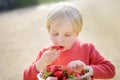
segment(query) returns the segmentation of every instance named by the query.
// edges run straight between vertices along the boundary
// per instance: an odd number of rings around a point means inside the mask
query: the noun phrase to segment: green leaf
[[[44,80],[45,79],[49,76],[53,74],[52,73],[47,71],[46,71],[44,75],[43,76]]]
[[[90,71],[88,69],[84,69],[84,72],[87,73]]]

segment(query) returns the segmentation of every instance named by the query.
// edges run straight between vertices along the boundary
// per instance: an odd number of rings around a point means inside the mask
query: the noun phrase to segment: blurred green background
[[[0,11],[13,10],[11,9],[21,8],[25,7],[32,6],[45,3],[56,2],[63,1],[61,0],[0,0]]]
[[[42,3],[55,2],[62,1],[60,0],[13,0],[14,4],[15,2],[15,7],[18,7],[16,8],[20,7],[24,7],[34,5],[42,4]]]

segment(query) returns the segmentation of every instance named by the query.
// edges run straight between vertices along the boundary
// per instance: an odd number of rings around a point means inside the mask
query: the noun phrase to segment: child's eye
[[[60,34],[55,33],[52,35],[57,36]]]
[[[68,37],[72,36],[69,34],[64,35],[67,37]]]

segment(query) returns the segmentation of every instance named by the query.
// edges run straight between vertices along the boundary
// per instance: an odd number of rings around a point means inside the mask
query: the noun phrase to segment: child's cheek
[[[55,36],[51,36],[51,39],[54,44],[57,44],[57,38]]]

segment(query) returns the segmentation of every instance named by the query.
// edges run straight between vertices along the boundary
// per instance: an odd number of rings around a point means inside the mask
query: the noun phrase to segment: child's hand
[[[90,80],[91,80],[91,76],[93,75],[93,70],[91,66],[86,66],[85,63],[79,60],[74,60],[76,61],[71,61],[68,65],[69,68],[76,72],[81,73],[81,72],[83,69],[87,69],[89,72],[81,76],[82,79],[85,80],[83,79]]]
[[[85,63],[79,60],[74,60],[76,61],[71,61],[68,65],[68,67],[74,71],[79,73],[84,69],[85,65]]]
[[[46,66],[53,62],[59,54],[59,51],[55,49],[51,49],[53,50],[50,49],[46,51],[45,51],[38,62],[36,64],[36,69],[39,71],[45,67]]]
[[[90,80],[91,80],[91,79],[93,76],[93,68],[90,66],[85,66],[85,69],[89,70],[89,72],[80,77],[83,79],[87,78],[85,79]]]
[[[49,50],[43,53],[42,57],[41,55],[41,60],[47,65],[48,65],[54,61],[59,54],[59,51],[55,49],[51,50]]]

